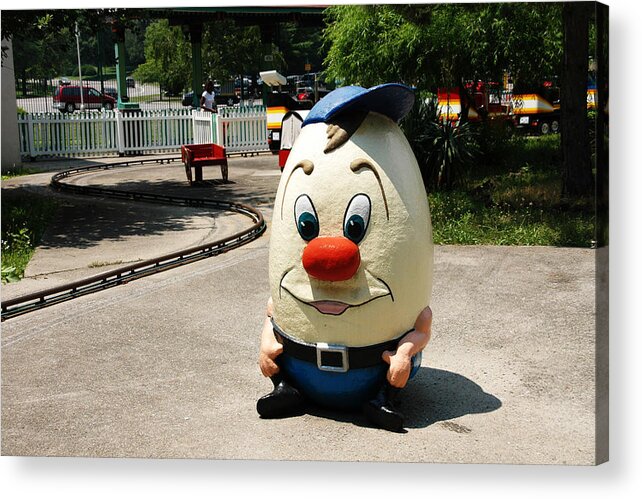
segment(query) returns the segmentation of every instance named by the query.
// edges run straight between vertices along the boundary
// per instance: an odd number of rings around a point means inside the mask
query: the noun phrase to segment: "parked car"
[[[53,98],[54,107],[58,109],[62,112],[73,112],[81,107],[81,87],[76,85],[62,85],[57,88]],[[103,95],[97,90],[91,87],[82,87],[82,103],[86,109],[99,109],[103,108],[107,110],[113,109],[116,105],[116,99],[108,95]]]
[[[244,76],[242,79],[238,77],[234,79],[234,94],[240,98],[242,91],[244,96],[245,97],[257,97],[260,95],[263,83],[260,77],[253,78],[250,76]]]
[[[135,88],[135,81],[133,77],[127,77],[126,80],[126,86],[129,88]]]
[[[63,86],[65,85],[69,85],[71,84],[71,80],[67,77],[66,76],[62,76],[59,80],[59,85]]]
[[[118,97],[118,92],[116,88],[112,87],[105,87],[104,90],[104,94],[109,96],[113,98],[113,99],[117,101]]]
[[[183,93],[182,105],[185,106],[192,106],[193,100],[193,91],[191,91],[184,94]]]

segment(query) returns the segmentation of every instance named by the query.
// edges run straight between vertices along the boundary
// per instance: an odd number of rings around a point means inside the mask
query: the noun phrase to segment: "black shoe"
[[[393,432],[403,432],[404,419],[403,414],[399,412],[395,405],[396,398],[401,389],[393,387],[386,383],[380,390],[375,398],[366,403],[363,408],[363,412],[369,421],[378,427]]]
[[[302,411],[304,404],[304,398],[298,390],[290,385],[278,375],[271,378],[274,385],[274,390],[257,401],[257,411],[262,418],[279,418],[298,414]]]

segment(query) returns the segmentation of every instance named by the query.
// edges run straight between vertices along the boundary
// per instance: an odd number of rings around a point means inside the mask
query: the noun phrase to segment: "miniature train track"
[[[80,186],[67,183],[62,180],[74,176],[95,171],[126,167],[139,164],[171,162],[180,160],[180,156],[170,158],[127,161],[104,165],[95,165],[70,169],[57,173],[52,177],[51,186],[55,190],[77,194],[176,206],[206,208],[235,212],[248,217],[253,221],[252,226],[242,231],[221,239],[125,266],[80,280],[7,300],[1,303],[1,321],[59,303],[135,280],[140,278],[226,252],[246,244],[261,236],[267,227],[261,212],[247,205],[220,200],[174,196],[90,186]]]

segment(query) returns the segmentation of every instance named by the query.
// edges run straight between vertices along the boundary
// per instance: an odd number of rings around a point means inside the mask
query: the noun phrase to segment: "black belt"
[[[346,372],[350,369],[356,369],[376,366],[383,364],[382,353],[387,350],[394,351],[397,347],[400,337],[383,343],[361,347],[349,347],[342,345],[322,343],[310,344],[297,341],[289,337],[272,321],[274,332],[282,339],[283,353],[303,361],[309,362],[317,365],[320,370],[335,372]]]

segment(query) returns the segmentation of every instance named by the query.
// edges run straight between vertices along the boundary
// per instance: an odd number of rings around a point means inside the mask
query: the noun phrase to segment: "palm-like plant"
[[[475,123],[454,123],[440,117],[440,111],[435,98],[429,97],[420,100],[418,104],[403,122],[402,126],[415,153],[426,185],[436,189],[449,189],[460,183],[463,179],[465,170],[471,165],[479,152],[478,139],[478,134]]]

